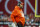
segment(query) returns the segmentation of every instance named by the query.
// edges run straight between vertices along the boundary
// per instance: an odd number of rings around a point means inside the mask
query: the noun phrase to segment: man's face
[[[23,6],[24,5],[20,4],[20,8],[23,8]]]

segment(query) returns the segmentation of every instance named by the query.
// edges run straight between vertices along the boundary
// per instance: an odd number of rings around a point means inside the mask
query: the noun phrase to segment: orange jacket
[[[25,20],[24,15],[22,9],[19,8],[21,7],[15,6],[14,10],[12,11],[11,18],[14,23],[15,21],[18,22],[16,23],[21,22],[22,26],[23,25],[25,24]]]

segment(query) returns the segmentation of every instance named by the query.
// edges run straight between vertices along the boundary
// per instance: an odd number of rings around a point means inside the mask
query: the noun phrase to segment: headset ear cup
[[[21,2],[18,2],[18,6],[20,6]]]
[[[20,6],[20,4],[17,5]]]

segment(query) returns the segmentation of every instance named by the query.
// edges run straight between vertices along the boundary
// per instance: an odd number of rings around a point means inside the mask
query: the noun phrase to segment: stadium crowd
[[[33,14],[28,14],[30,15],[25,15],[25,26],[28,25],[40,25],[40,18],[39,17],[35,17],[35,15]],[[0,15],[0,22],[12,22],[11,18],[9,17],[11,16],[4,15]]]

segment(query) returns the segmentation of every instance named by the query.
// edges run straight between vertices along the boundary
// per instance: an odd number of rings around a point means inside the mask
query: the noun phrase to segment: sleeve
[[[12,11],[12,13],[11,16],[10,16],[13,22],[15,22],[14,16]]]
[[[14,17],[17,16],[18,16],[19,13],[17,9],[19,9],[18,6],[15,6],[14,10],[12,11],[11,16],[10,16],[13,22],[15,21]]]
[[[13,22],[15,22],[15,21],[14,17],[18,15],[16,10],[14,10],[13,12],[12,10],[11,16],[10,16]]]

